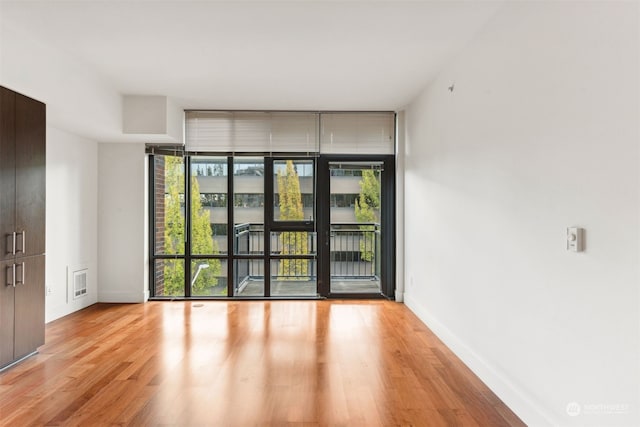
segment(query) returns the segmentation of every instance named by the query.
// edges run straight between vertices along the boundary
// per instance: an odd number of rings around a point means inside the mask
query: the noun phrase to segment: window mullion
[[[234,226],[235,222],[234,215],[234,186],[233,157],[229,156],[227,159],[227,227],[227,296],[234,296],[235,272],[235,239]]]
[[[191,297],[191,201],[191,161],[190,156],[186,155],[183,158],[183,163],[185,170],[184,176],[185,200],[185,243],[184,256],[185,296],[187,298]]]

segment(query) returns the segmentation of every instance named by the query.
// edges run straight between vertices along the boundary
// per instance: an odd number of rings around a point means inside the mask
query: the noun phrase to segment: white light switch
[[[568,227],[567,230],[567,250],[575,252],[580,252],[584,250],[584,229],[577,227]]]

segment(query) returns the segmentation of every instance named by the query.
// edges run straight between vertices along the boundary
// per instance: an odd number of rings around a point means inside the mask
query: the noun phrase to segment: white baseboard
[[[438,320],[429,314],[428,310],[418,302],[410,294],[404,293],[404,303],[422,322],[426,324],[435,335],[459,358],[525,423],[530,426],[556,426],[560,424],[530,399],[524,391],[519,389],[492,366],[487,363]]]
[[[98,291],[98,303],[144,303],[146,300],[144,292],[126,291]]]
[[[45,322],[45,323],[49,323],[53,321],[90,306],[96,303],[97,301],[95,294],[88,297],[84,297],[79,300],[73,301],[73,303],[65,303],[50,307],[49,304],[49,300],[47,299]]]

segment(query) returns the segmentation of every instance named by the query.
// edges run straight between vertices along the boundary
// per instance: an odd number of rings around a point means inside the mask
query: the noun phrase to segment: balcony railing
[[[331,260],[331,279],[378,279],[380,272],[380,223],[336,223],[331,225],[330,240]]]
[[[331,263],[330,272],[332,279],[361,279],[378,280],[380,273],[380,223],[336,223],[331,225],[330,234]],[[272,260],[271,273],[274,280],[317,280],[317,265],[315,256],[317,252],[317,236],[315,232],[272,232],[270,242]],[[264,254],[264,224],[245,223],[234,226],[235,251],[236,255],[256,256]],[[236,259],[236,276],[234,283],[236,290],[249,280],[264,280],[264,263],[263,259]]]

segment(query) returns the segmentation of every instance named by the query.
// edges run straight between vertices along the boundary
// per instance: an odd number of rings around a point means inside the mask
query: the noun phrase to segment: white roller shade
[[[321,130],[320,153],[325,154],[395,154],[395,113],[352,113],[321,113]]]
[[[305,112],[232,112],[210,111],[187,111],[186,116],[186,151],[215,152],[287,152],[318,153],[318,114]]]

